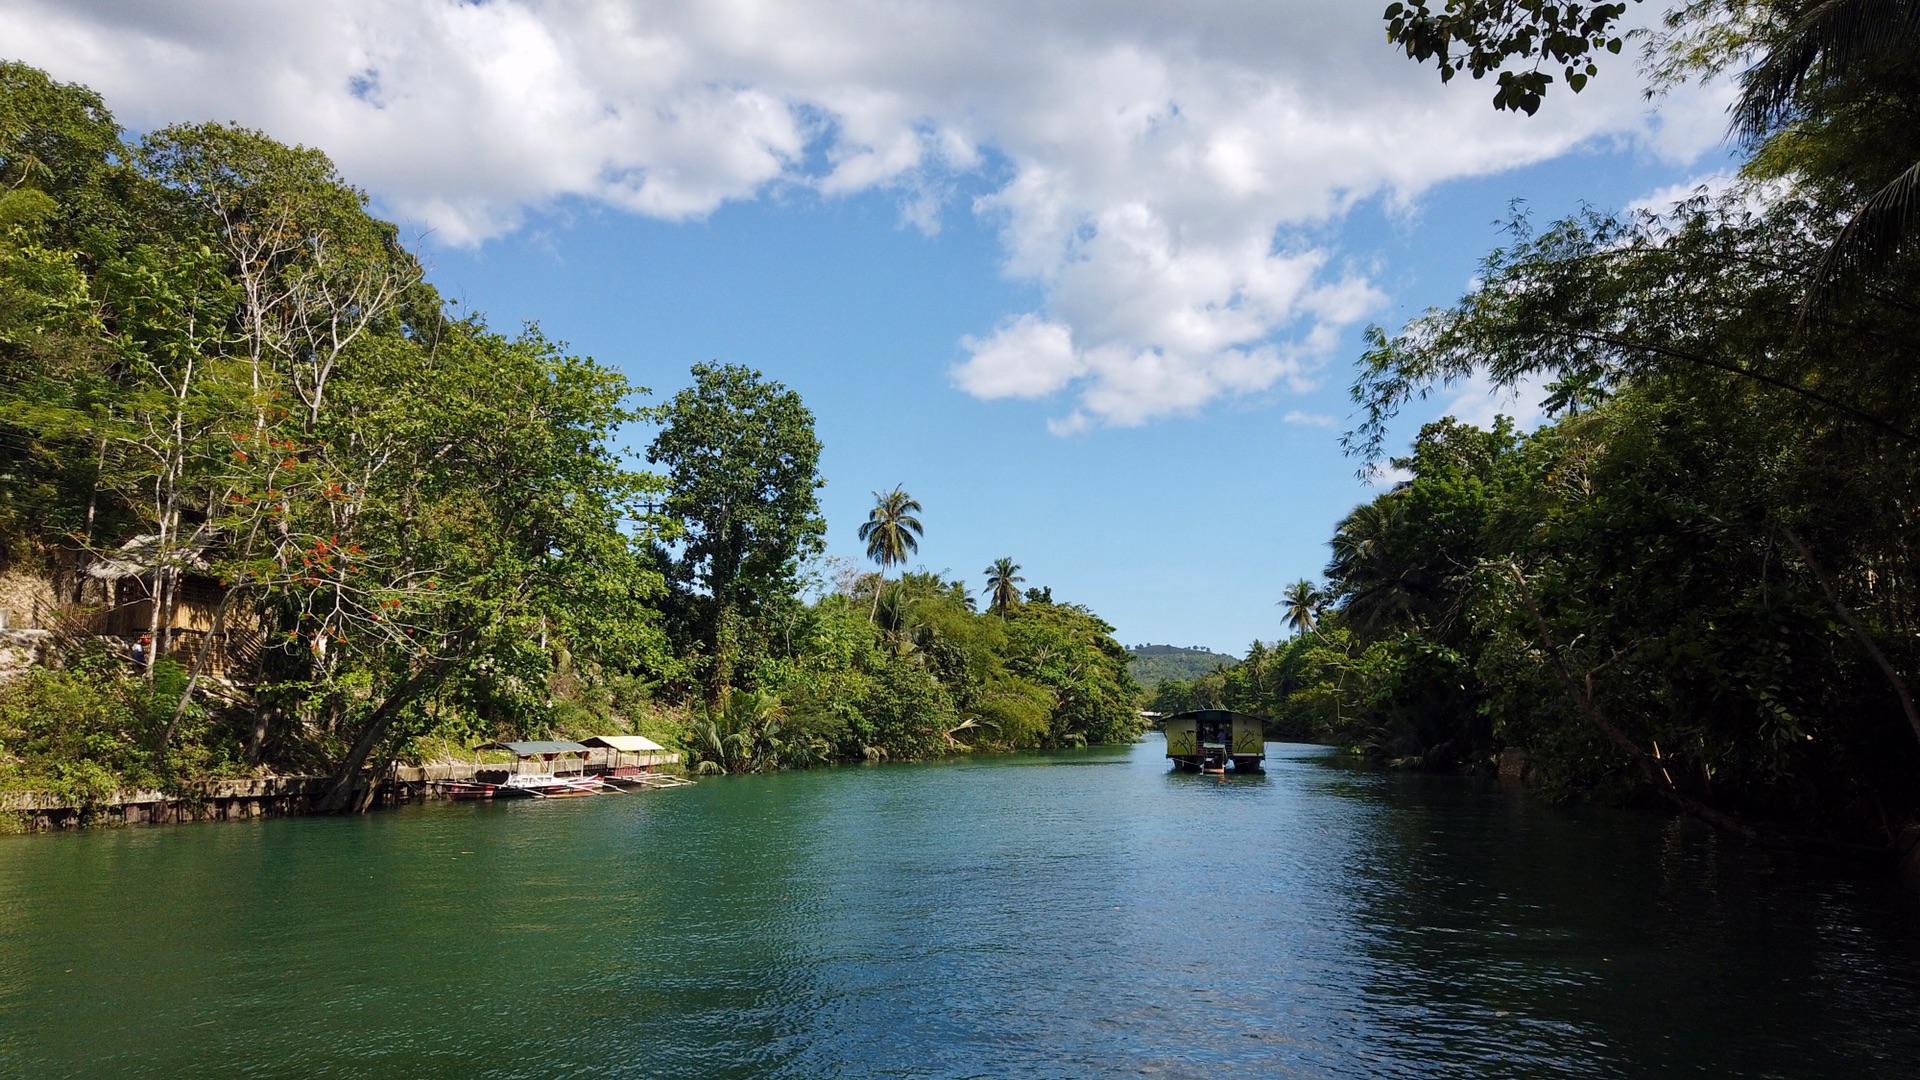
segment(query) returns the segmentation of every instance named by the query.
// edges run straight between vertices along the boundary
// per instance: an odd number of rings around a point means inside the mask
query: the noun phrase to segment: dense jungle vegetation
[[[881,574],[825,566],[814,419],[794,392],[741,366],[696,365],[691,387],[656,406],[620,375],[527,328],[504,334],[441,298],[399,237],[320,153],[219,123],[169,127],[128,143],[97,95],[13,63],[0,64],[0,569],[41,575],[73,591],[49,662],[0,689],[0,787],[52,790],[89,800],[115,789],[271,769],[336,775],[335,806],[347,806],[362,770],[435,746],[463,746],[494,738],[637,730],[686,753],[703,768],[740,771],[859,758],[918,758],[959,751],[1126,741],[1138,735],[1137,689],[1106,623],[1043,589],[1020,593],[1011,559],[989,568],[991,612],[961,583],[923,574],[885,575],[911,552],[921,529],[904,490],[880,498],[869,540]],[[90,636],[80,587],[58,576],[62,561],[120,560],[156,599],[145,650]],[[170,615],[192,578],[215,578],[223,591],[213,628],[258,640],[256,669],[231,686],[202,671],[207,649],[177,649]],[[652,430],[645,469],[616,449],[624,432]]]
[[[1887,853],[1920,812],[1920,720],[1907,679],[1920,661],[1920,506],[1920,3],[1772,0],[1760,3],[1703,2],[1677,7],[1645,41],[1657,84],[1730,72],[1738,79],[1732,131],[1747,155],[1738,181],[1655,214],[1609,215],[1587,210],[1544,226],[1520,213],[1467,296],[1390,334],[1375,330],[1352,391],[1360,421],[1347,443],[1370,466],[1382,457],[1389,425],[1404,404],[1479,371],[1501,386],[1544,385],[1551,423],[1534,432],[1429,423],[1394,466],[1399,482],[1338,524],[1323,587],[1298,582],[1284,601],[1297,634],[1217,676],[1159,687],[1155,709],[1217,703],[1271,715],[1281,732],[1342,742],[1381,760],[1428,768],[1478,768],[1503,749],[1523,749],[1550,790],[1657,798],[1719,827],[1763,842],[1871,859]],[[1623,44],[1624,5],[1502,3],[1392,4],[1389,33],[1415,59],[1497,78],[1495,106],[1533,113],[1557,81],[1577,92]]]
[[[1239,662],[1237,658],[1228,654],[1216,653],[1202,646],[1181,647],[1168,645],[1143,644],[1129,648],[1131,672],[1136,682],[1151,693],[1161,682],[1169,680],[1189,680],[1230,667]]]

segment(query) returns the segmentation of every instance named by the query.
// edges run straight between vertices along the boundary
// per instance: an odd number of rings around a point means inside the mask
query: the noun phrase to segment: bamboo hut
[[[259,636],[250,612],[238,610],[228,603],[229,588],[214,575],[210,554],[217,540],[210,530],[201,529],[179,543],[163,545],[155,534],[136,536],[110,554],[90,561],[81,572],[91,587],[86,591],[101,605],[91,628],[96,636],[117,639],[130,648],[147,637],[156,654],[191,666],[205,653],[206,661],[201,674],[223,678],[249,668],[258,656]]]

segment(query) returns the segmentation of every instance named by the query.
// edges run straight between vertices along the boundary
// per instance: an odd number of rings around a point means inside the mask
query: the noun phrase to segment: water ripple
[[[1330,767],[1315,748],[1274,746],[1268,776],[1227,780],[1167,773],[1155,742],[1131,749],[704,781],[693,789],[551,804],[432,805],[356,820],[302,820],[0,840],[0,1075],[72,1076],[851,1077],[1873,1076],[1898,1074],[1920,1058],[1920,909],[1883,885],[1773,859],[1657,817],[1546,807],[1471,781],[1381,775]]]

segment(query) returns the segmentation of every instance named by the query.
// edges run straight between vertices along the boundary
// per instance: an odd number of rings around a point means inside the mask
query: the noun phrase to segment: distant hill
[[[1162,681],[1169,679],[1189,680],[1221,668],[1238,665],[1240,658],[1227,654],[1217,653],[1203,647],[1180,647],[1168,645],[1145,644],[1130,648],[1130,670],[1135,680],[1150,691]]]

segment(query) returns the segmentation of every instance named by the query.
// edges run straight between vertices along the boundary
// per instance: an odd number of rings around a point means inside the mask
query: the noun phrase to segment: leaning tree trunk
[[[1505,569],[1519,587],[1520,598],[1537,629],[1542,648],[1566,686],[1577,708],[1606,738],[1626,754],[1652,789],[1679,811],[1714,828],[1758,846],[1875,865],[1884,865],[1895,855],[1892,846],[1879,847],[1780,832],[1750,822],[1686,795],[1673,781],[1663,762],[1642,748],[1599,707],[1593,689],[1591,672],[1584,679],[1575,674],[1565,653],[1560,649],[1535,601],[1529,584],[1517,565],[1509,562]]]
[[[1781,531],[1813,575],[1830,607],[1855,636],[1869,656],[1882,673],[1896,697],[1906,720],[1916,739],[1920,739],[1920,712],[1905,679],[1889,659],[1869,630],[1853,611],[1842,601],[1834,584],[1814,558],[1809,548],[1792,529],[1783,525]]]
[[[384,738],[398,714],[447,670],[448,661],[436,660],[418,670],[394,689],[364,723],[347,756],[336,772],[331,786],[318,805],[321,812],[334,813],[349,809],[353,802],[361,771],[372,752]],[[365,803],[357,808],[365,810]]]

